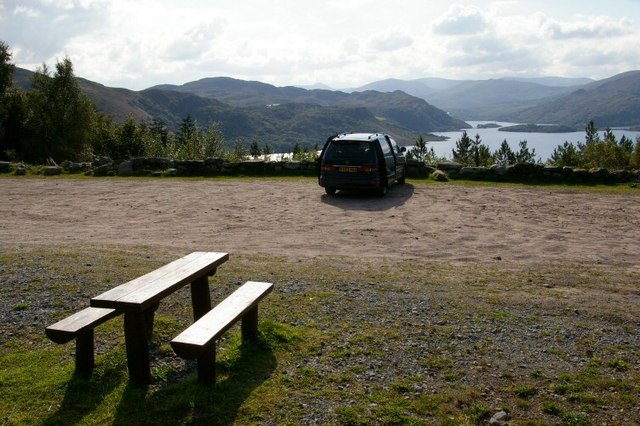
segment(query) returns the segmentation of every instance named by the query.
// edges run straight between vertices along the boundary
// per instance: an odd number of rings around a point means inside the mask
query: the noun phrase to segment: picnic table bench
[[[94,327],[122,313],[114,309],[106,308],[88,307],[68,317],[45,328],[46,335],[56,343],[64,344],[74,339],[76,340],[75,364],[76,373],[81,375],[90,376],[95,366],[94,349]]]
[[[89,304],[93,307],[114,309],[124,313],[124,329],[129,375],[132,381],[144,384],[151,383],[148,340],[152,335],[154,313],[157,309],[161,300],[190,283],[194,321],[198,319],[211,310],[211,302],[208,284],[208,277],[214,275],[218,267],[229,259],[228,253],[208,252],[194,252],[140,277],[111,289],[91,299]]]
[[[187,359],[197,358],[198,379],[205,384],[215,383],[215,341],[234,324],[241,319],[242,341],[257,339],[258,303],[273,290],[273,283],[248,281],[242,286],[172,340],[170,344],[178,356]]]

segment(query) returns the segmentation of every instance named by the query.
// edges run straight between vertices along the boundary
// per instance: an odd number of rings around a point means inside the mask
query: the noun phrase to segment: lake
[[[567,141],[575,145],[579,142],[585,142],[585,132],[553,133],[533,133],[500,131],[496,128],[478,129],[478,124],[495,123],[502,126],[511,126],[519,123],[511,123],[491,121],[466,121],[475,128],[465,130],[469,137],[475,139],[476,134],[480,135],[483,144],[487,145],[492,153],[498,150],[505,138],[513,151],[519,150],[519,141],[526,140],[529,150],[535,149],[536,158],[544,162],[550,158],[555,148]],[[463,131],[456,131],[452,132],[434,132],[435,135],[449,137],[446,141],[427,142],[427,149],[433,148],[437,156],[451,159],[456,143],[462,136]],[[635,141],[640,135],[640,131],[618,130],[613,130],[618,142],[623,135]],[[604,129],[599,132],[602,139],[604,134]]]

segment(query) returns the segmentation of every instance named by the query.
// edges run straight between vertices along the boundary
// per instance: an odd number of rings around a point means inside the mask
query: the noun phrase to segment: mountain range
[[[394,135],[400,144],[412,144],[419,135],[427,136],[432,132],[452,131],[471,127],[463,120],[488,120],[512,122],[557,124],[581,129],[592,119],[599,128],[640,126],[640,71],[630,71],[599,81],[550,77],[533,79],[509,78],[485,80],[453,80],[434,78],[411,80],[387,79],[349,90],[309,89],[297,87],[278,87],[261,82],[240,80],[227,77],[206,78],[181,85],[160,85],[139,91],[108,87],[79,77],[80,86],[99,110],[121,121],[130,116],[139,121],[162,120],[172,131],[177,129],[187,114],[204,126],[213,121],[220,122],[226,138],[232,140],[258,141],[276,150],[289,149],[296,143],[308,146],[321,143],[332,133],[347,131],[382,131]],[[27,90],[30,85],[30,71],[16,68],[14,83]]]

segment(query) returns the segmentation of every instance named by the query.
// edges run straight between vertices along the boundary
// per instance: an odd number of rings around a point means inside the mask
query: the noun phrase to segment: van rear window
[[[375,164],[376,160],[375,151],[371,143],[362,141],[332,141],[327,148],[324,159],[327,162],[332,163],[336,163],[347,160],[351,162],[370,163]]]

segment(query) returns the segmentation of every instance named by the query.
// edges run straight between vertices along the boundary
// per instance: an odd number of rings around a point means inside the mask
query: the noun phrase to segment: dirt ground
[[[472,187],[453,184],[408,184],[391,187],[386,197],[341,192],[330,197],[313,181],[238,180],[234,181],[206,180],[45,179],[3,178],[0,182],[0,244],[89,243],[184,247],[185,251],[199,250],[222,251],[231,253],[303,256],[336,255],[365,257],[380,256],[403,258],[419,257],[448,262],[513,262],[531,264],[565,261],[612,263],[636,273],[640,272],[640,192],[612,193],[543,187]]]

